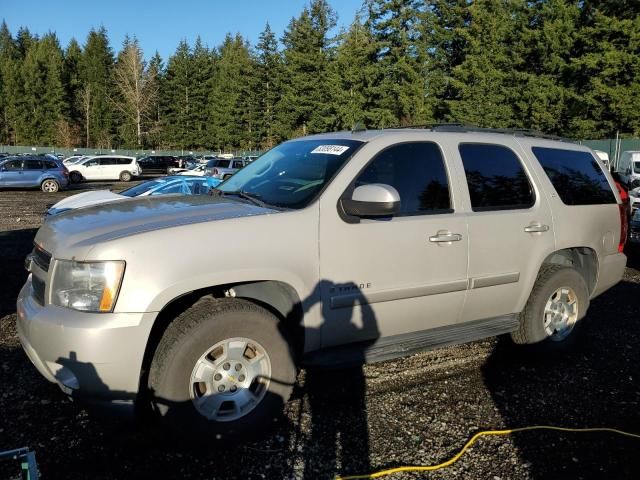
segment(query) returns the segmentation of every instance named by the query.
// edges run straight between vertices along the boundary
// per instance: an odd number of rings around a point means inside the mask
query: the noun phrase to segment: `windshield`
[[[150,181],[144,182],[131,188],[125,190],[119,193],[122,195],[130,197],[134,197],[142,194],[166,182],[163,180],[152,180]]]
[[[640,161],[634,161],[633,164],[634,172],[636,173],[640,173]]]
[[[254,197],[269,205],[287,208],[297,209],[306,207],[331,180],[335,174],[363,142],[351,140],[322,139],[320,140],[306,140],[286,142],[272,149],[238,172],[218,188],[223,192],[234,192],[241,191]]]

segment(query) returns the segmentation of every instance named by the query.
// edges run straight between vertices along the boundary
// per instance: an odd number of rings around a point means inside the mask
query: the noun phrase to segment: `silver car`
[[[513,341],[547,353],[565,350],[573,344],[592,300],[621,280],[626,264],[623,229],[624,210],[611,176],[588,148],[543,137],[451,127],[428,130],[412,129],[332,133],[301,138],[280,144],[218,186],[211,196],[149,197],[76,210],[50,219],[38,231],[33,252],[26,261],[30,274],[17,300],[17,325],[22,346],[39,372],[73,398],[125,409],[148,408],[177,432],[199,432],[214,440],[241,437],[270,426],[290,396],[299,366],[309,365],[334,367],[384,360],[435,347],[509,333]],[[192,245],[194,239],[227,245],[225,255],[203,256],[200,248],[183,248],[179,257],[166,255],[180,245]]]

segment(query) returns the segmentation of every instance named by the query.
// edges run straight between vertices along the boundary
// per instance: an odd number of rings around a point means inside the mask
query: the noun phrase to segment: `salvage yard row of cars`
[[[3,156],[0,160],[0,188],[41,188],[42,191],[52,193],[67,187],[71,183],[79,183],[83,181],[116,180],[127,182],[138,177],[151,174],[169,174],[212,177],[224,181],[249,163],[253,157],[241,158],[221,158],[208,156],[200,159],[191,156],[179,157],[160,155],[151,155],[138,158],[130,156],[113,155],[73,156],[63,160],[53,155],[21,155],[19,156]]]
[[[274,423],[290,397],[300,367],[341,367],[390,359],[437,347],[509,333],[513,342],[545,356],[568,350],[576,341],[591,300],[620,282],[626,268],[627,210],[612,176],[589,148],[542,135],[458,126],[339,132],[302,137],[280,144],[220,184],[208,195],[174,195],[131,199],[59,212],[46,220],[35,236],[34,249],[24,262],[30,273],[17,299],[17,330],[24,350],[38,371],[72,398],[121,411],[145,413],[183,437],[225,442],[258,435]],[[199,249],[184,249],[179,257],[163,255],[193,238],[208,238],[229,246],[223,255],[207,260]]]

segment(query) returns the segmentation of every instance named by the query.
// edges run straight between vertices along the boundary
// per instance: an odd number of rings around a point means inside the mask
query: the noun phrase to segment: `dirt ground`
[[[23,353],[15,329],[15,299],[27,276],[22,264],[48,204],[88,188],[123,188],[131,184],[94,184],[52,195],[37,191],[0,191],[0,451],[25,446],[34,448],[43,479],[202,478],[284,478],[327,479],[340,475],[366,473],[395,466],[430,464],[449,459],[475,431],[543,424],[572,427],[607,426],[640,433],[640,260],[632,255],[623,282],[592,302],[579,347],[562,359],[526,359],[502,337],[444,349],[346,371],[302,372],[284,418],[262,439],[238,445],[218,446],[206,439],[195,439],[202,449],[177,444],[169,437],[128,418],[103,418],[67,400],[58,387],[42,378]],[[608,434],[579,434],[548,432],[533,432],[480,440],[460,461],[440,472],[396,475],[389,478],[520,479],[634,479],[640,476],[640,441]],[[1,462],[0,478],[12,477],[16,470],[11,463]]]

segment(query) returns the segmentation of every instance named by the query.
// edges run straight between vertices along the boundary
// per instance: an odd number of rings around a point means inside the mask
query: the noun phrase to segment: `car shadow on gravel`
[[[1,286],[0,291],[0,319],[9,314],[16,312],[16,298],[26,279],[28,274],[24,267],[24,260],[33,247],[33,240],[38,228],[28,228],[28,229],[0,231],[0,262],[1,266],[0,270],[1,274],[0,282]]]
[[[574,428],[597,427],[610,427],[640,434],[640,372],[638,367],[640,344],[640,323],[638,319],[640,283],[624,281],[593,301],[583,325],[578,344],[567,354],[560,357],[532,358],[512,344],[509,338],[501,338],[482,369],[485,383],[503,420],[502,428],[512,428],[536,425],[549,425]],[[520,458],[533,479],[562,478],[636,478],[640,469],[639,440],[608,433],[574,433],[535,431],[513,434],[512,441],[518,449]]]

